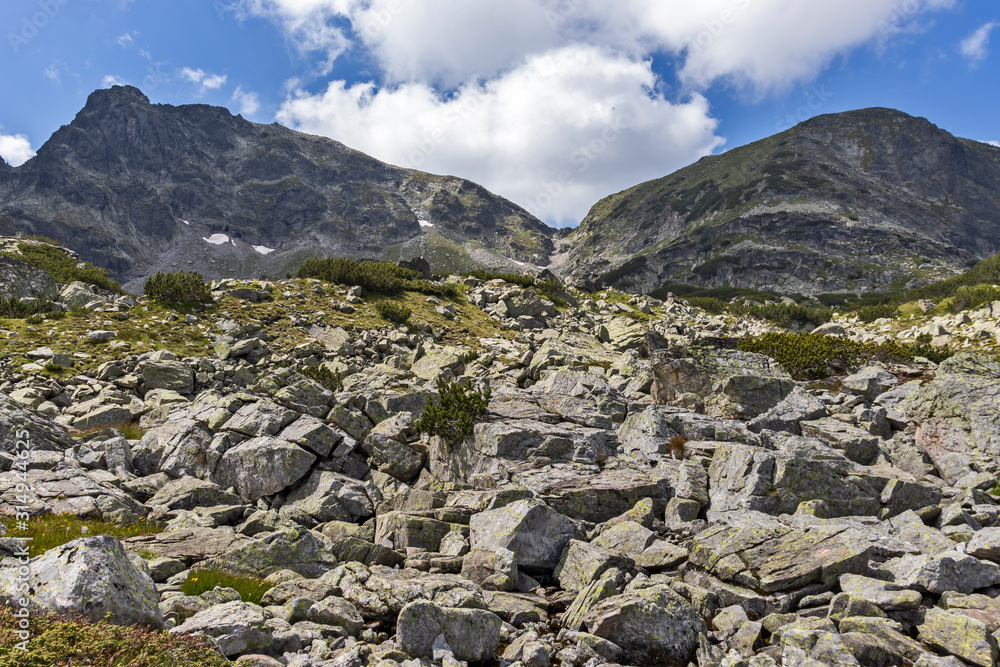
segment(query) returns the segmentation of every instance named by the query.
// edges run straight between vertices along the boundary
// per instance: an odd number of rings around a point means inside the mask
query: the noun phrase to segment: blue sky
[[[982,141],[1000,141],[997,110],[1000,101],[1000,2],[981,0],[615,0],[93,0],[5,0],[0,7],[0,156],[20,165],[61,125],[69,123],[93,90],[122,82],[140,87],[154,103],[222,105],[256,122],[275,122],[337,140],[393,164],[470,178],[522,205],[552,225],[575,225],[597,199],[648,179],[663,176],[709,153],[717,153],[764,137],[814,115],[872,106],[893,107],[928,119],[954,134]]]

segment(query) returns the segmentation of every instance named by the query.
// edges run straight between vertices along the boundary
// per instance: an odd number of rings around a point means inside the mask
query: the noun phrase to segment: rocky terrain
[[[930,315],[868,324],[840,316],[822,331],[859,340],[903,339],[927,332],[962,352],[946,361],[850,368],[848,375],[817,382],[796,381],[774,359],[733,349],[732,340],[772,329],[758,320],[708,315],[679,300],[558,289],[549,300],[517,285],[452,276],[462,296],[447,300],[410,292],[400,299],[414,311],[406,325],[391,326],[374,314],[377,298],[354,286],[303,280],[214,282],[215,305],[203,311],[172,311],[142,298],[107,293],[83,283],[58,285],[7,257],[5,292],[29,299],[47,296],[71,311],[67,316],[3,321],[0,327],[0,506],[9,517],[21,506],[32,521],[49,514],[127,524],[146,521],[157,529],[122,540],[105,535],[83,537],[37,555],[31,561],[31,611],[79,612],[107,623],[148,625],[176,635],[209,637],[220,653],[244,667],[385,667],[478,664],[510,667],[862,665],[993,666],[1000,655],[1000,422],[999,303],[946,319]],[[450,440],[416,432],[420,417],[451,382],[491,397],[468,437]],[[273,584],[257,604],[230,587],[185,596],[183,583],[212,569]],[[0,543],[0,599],[16,605],[20,544],[15,523]],[[305,375],[319,366],[342,379],[332,389]]]
[[[810,295],[848,291],[860,293],[913,286],[959,273],[968,263],[1000,252],[1000,148],[955,137],[924,119],[889,109],[868,109],[816,117],[777,135],[703,160],[672,174],[611,196],[596,204],[568,241],[569,255],[559,270],[583,283],[613,286],[633,292],[651,292],[667,283],[707,287],[730,286]]]
[[[15,169],[0,165],[0,234],[35,233],[72,245],[82,258],[108,269],[123,285],[161,270],[198,270],[208,277],[278,277],[314,254],[392,259],[427,257],[439,271],[487,267],[515,269],[526,263],[546,265],[552,246],[549,228],[519,207],[466,180],[392,167],[334,141],[293,131],[281,126],[254,124],[219,107],[154,105],[135,87],[117,86],[94,92],[76,118],[53,134],[33,159]]]

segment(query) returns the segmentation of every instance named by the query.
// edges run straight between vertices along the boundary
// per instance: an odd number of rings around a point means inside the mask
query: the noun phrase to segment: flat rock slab
[[[157,556],[177,559],[189,565],[220,556],[250,540],[246,537],[236,533],[230,526],[221,528],[191,528],[161,533],[153,535],[128,538],[122,541],[129,550],[149,552]]]
[[[712,527],[695,537],[690,555],[690,563],[721,579],[767,594],[796,590],[815,583],[829,589],[844,573],[867,574],[871,544],[858,530],[840,526],[822,526],[803,528],[772,526],[735,527],[720,525]]]

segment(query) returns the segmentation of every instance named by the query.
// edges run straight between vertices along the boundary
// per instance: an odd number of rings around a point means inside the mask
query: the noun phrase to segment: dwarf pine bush
[[[208,304],[213,302],[211,293],[201,274],[197,272],[185,272],[181,271],[170,273],[157,272],[154,276],[148,278],[143,285],[144,294],[159,304],[174,307],[188,305]]]
[[[471,387],[455,382],[449,382],[439,377],[437,381],[438,399],[429,403],[415,426],[416,432],[439,436],[449,443],[456,444],[472,434],[475,422],[487,413],[489,402],[491,398],[491,391],[488,387],[485,392],[474,391]]]

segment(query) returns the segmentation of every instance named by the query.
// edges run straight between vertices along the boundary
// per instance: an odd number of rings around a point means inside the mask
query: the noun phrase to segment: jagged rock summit
[[[956,137],[925,120],[892,109],[874,108],[815,117],[789,130],[720,155],[707,157],[666,177],[641,184],[598,202],[569,240],[569,256],[558,270],[585,283],[603,284],[646,293],[671,284],[760,288],[788,293],[816,294],[849,291],[863,292],[928,282],[960,272],[971,262],[1000,252],[1000,148]]]
[[[438,272],[483,265],[514,270],[520,263],[546,265],[552,246],[549,228],[519,207],[466,180],[390,166],[332,140],[300,133],[277,125],[257,125],[216,106],[152,104],[136,87],[117,86],[94,92],[72,123],[59,129],[39,150],[37,156],[18,168],[0,165],[0,234],[37,233],[74,245],[82,258],[109,269],[123,284],[159,270],[197,269],[208,277],[254,277],[284,274],[310,255],[321,254],[392,259],[426,256]]]

